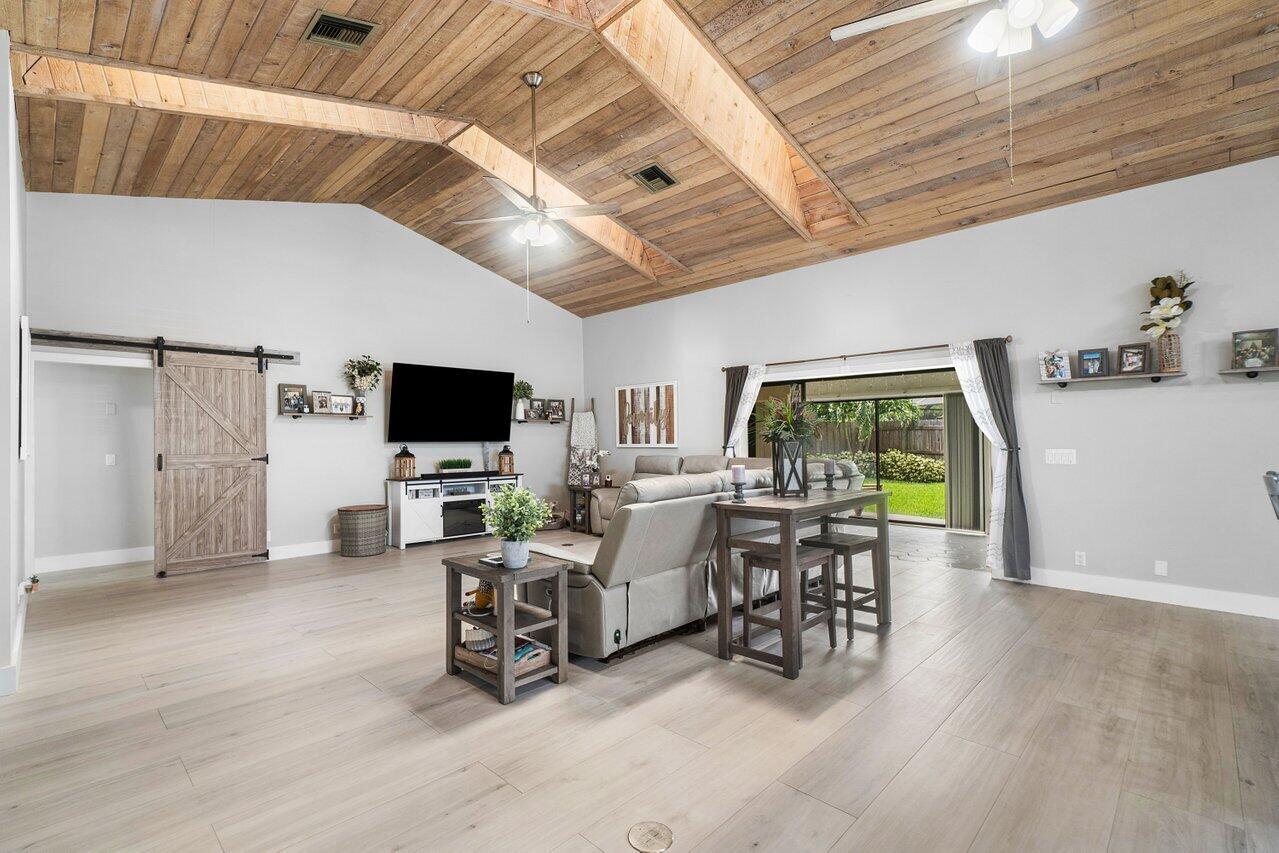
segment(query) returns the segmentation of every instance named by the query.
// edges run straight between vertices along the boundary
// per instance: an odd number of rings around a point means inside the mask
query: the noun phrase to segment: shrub
[[[945,466],[943,460],[893,449],[880,453],[880,475],[882,479],[898,480],[907,482],[924,483],[945,482]]]
[[[891,449],[879,454],[879,475],[882,479],[921,483],[936,483],[945,481],[945,465],[942,459],[910,453],[895,449]],[[871,451],[842,451],[822,455],[856,464],[861,473],[869,478],[873,477],[875,472],[875,457]]]

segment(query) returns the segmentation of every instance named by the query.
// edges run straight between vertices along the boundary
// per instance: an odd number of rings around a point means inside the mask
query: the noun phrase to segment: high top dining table
[[[800,668],[798,652],[802,618],[800,573],[794,570],[800,528],[820,522],[823,517],[872,505],[877,508],[874,521],[858,519],[865,526],[873,524],[877,531],[877,547],[882,568],[881,577],[879,624],[891,623],[888,503],[890,493],[885,491],[828,491],[816,487],[805,497],[780,497],[768,495],[748,498],[743,504],[724,499],[713,504],[716,514],[717,575],[716,580],[718,619],[718,657],[730,661],[733,656],[731,603],[732,596],[731,548],[732,528],[734,519],[774,520],[778,528],[781,563],[780,580],[783,592],[781,611],[782,634],[791,641],[783,643],[782,670],[784,677],[796,679]],[[745,654],[750,652],[739,647],[736,651]]]

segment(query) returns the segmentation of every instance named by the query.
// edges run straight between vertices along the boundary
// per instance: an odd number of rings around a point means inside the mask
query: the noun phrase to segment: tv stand
[[[493,492],[502,487],[523,485],[523,474],[500,474],[496,471],[444,471],[407,480],[387,479],[386,486],[391,545],[402,550],[410,544],[480,536],[488,533],[480,516],[480,508],[490,500]]]

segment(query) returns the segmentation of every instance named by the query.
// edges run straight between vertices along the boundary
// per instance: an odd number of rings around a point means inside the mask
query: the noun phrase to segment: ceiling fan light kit
[[[1029,29],[1037,25],[1043,37],[1050,38],[1066,27],[1078,13],[1078,8],[1072,0],[1008,0],[985,13],[966,39],[974,50],[983,53],[997,52],[1000,57],[1009,56],[1029,50],[1033,43]],[[829,37],[836,42],[887,27],[957,10],[990,0],[926,0],[902,9],[869,17],[833,28]]]
[[[1043,0],[1010,0],[1007,9],[1007,21],[1010,28],[1019,29],[1028,28],[1034,25],[1042,13],[1044,7]]]
[[[1050,38],[1057,34],[1071,22],[1079,11],[1078,6],[1070,0],[1045,0],[1043,12],[1037,20],[1037,25],[1043,37]]]
[[[1006,57],[1029,51],[1033,47],[1032,32],[1031,27],[1015,28],[1010,26],[1005,31],[996,51],[998,57]]]
[[[981,53],[989,53],[997,49],[1007,28],[1007,14],[1003,8],[995,8],[987,12],[981,19],[969,35],[967,40],[970,47]]]
[[[516,242],[537,247],[549,245],[555,242],[559,236],[555,228],[548,222],[542,219],[529,219],[519,224],[511,233]]]

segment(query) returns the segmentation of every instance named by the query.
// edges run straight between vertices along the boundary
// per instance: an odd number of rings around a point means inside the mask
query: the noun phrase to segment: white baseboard
[[[325,540],[274,547],[270,547],[270,557],[271,561],[324,554],[338,551],[340,547],[340,540]]]
[[[22,648],[29,595],[21,585],[18,591],[18,602],[13,629],[11,661],[10,665],[0,667],[0,697],[17,692]]]
[[[136,562],[151,561],[154,557],[154,549],[150,546],[134,548],[41,557],[36,557],[34,568],[36,574],[56,572],[84,568],[118,565]]]
[[[1185,606],[1274,619],[1279,619],[1279,597],[1224,591],[1137,579],[1114,577],[1063,570],[1032,568],[1032,584],[1115,596],[1166,604]]]

